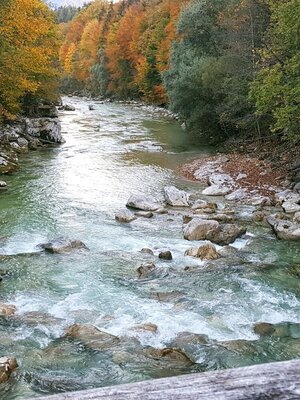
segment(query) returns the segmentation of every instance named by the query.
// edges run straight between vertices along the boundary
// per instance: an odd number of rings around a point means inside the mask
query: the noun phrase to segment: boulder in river
[[[13,372],[18,368],[18,364],[16,358],[12,357],[11,358],[7,357],[1,357],[0,360],[0,383],[4,383],[4,382],[8,381],[8,380]]]
[[[179,207],[189,207],[189,194],[182,190],[177,189],[175,186],[168,186],[164,188],[164,195],[166,203],[170,205],[170,206]]]
[[[5,304],[1,303],[0,306],[0,316],[9,316],[14,315],[17,309],[16,310],[16,306],[9,304]]]
[[[149,248],[143,248],[142,247],[141,252],[146,253],[150,255],[153,255],[154,257],[154,253],[153,250],[152,250]]]
[[[148,218],[148,219],[152,218],[154,214],[150,211],[138,211],[133,214],[137,217]]]
[[[209,240],[216,244],[225,245],[232,243],[239,237],[246,233],[246,229],[235,224],[220,224],[217,221],[198,218],[194,218],[183,228],[184,238],[188,240]]]
[[[191,241],[194,240],[206,240],[208,236],[215,232],[219,231],[219,224],[217,221],[198,218],[193,218],[188,224],[184,226],[183,230],[184,236],[184,238]]]
[[[124,210],[119,212],[115,215],[115,219],[120,222],[123,223],[129,223],[135,220],[136,218],[136,217],[131,211],[127,210]]]
[[[271,226],[277,237],[282,240],[300,240],[300,226],[299,224],[286,219],[281,219],[275,214],[276,215],[271,215],[267,217],[267,221]]]
[[[215,246],[210,242],[206,242],[199,246],[200,247],[195,247],[188,249],[185,253],[186,256],[190,256],[194,257],[199,258],[202,260],[212,260],[217,259],[220,257],[217,251]]]
[[[194,363],[185,353],[185,352],[180,349],[174,348],[168,348],[158,349],[152,348],[148,348],[143,350],[143,354],[147,357],[153,359],[170,363],[183,364],[187,365],[194,364]]]
[[[65,111],[75,111],[75,107],[71,105],[65,104],[67,105],[65,105],[59,108]]]
[[[171,251],[167,250],[163,251],[161,251],[158,256],[160,259],[167,260],[172,260],[173,258]]]
[[[148,197],[141,195],[131,195],[127,202],[126,206],[134,209],[146,211],[155,211],[161,208],[161,206],[153,196],[148,196]]]
[[[54,239],[47,243],[39,245],[41,247],[46,251],[52,253],[60,253],[69,252],[75,249],[87,249],[86,245],[81,241],[79,240],[69,240],[60,238],[58,239]]]
[[[70,337],[81,342],[88,347],[94,350],[102,350],[110,348],[119,342],[119,338],[115,336],[100,330],[96,327],[92,325],[88,324],[84,325],[79,324],[75,324],[66,329],[66,337]]]
[[[139,278],[144,278],[146,277],[153,272],[156,268],[155,264],[151,262],[143,264],[141,266],[137,268],[137,271]]]
[[[4,181],[0,181],[0,190],[3,191],[1,190],[6,190],[7,188],[7,183]]]

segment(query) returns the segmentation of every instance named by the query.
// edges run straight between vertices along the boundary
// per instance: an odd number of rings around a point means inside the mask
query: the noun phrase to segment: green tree
[[[273,132],[283,133],[285,137],[296,142],[300,140],[300,34],[300,0],[284,0],[279,2],[275,0],[267,0],[271,13],[271,22],[266,39],[266,45],[260,53],[260,70],[252,86],[251,94],[255,101],[258,115],[263,116],[270,120],[271,128]]]

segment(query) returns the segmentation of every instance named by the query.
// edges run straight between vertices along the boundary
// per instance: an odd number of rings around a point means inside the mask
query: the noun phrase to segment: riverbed
[[[257,322],[281,323],[286,322],[300,323],[300,253],[299,244],[278,241],[268,227],[255,225],[251,221],[252,207],[236,207],[239,218],[247,227],[247,235],[232,244],[243,256],[207,265],[183,254],[192,244],[182,238],[182,210],[168,208],[168,214],[157,214],[151,219],[139,218],[127,225],[115,221],[115,214],[124,208],[130,194],[152,195],[162,201],[163,186],[174,185],[191,193],[194,198],[202,198],[203,185],[183,179],[177,171],[180,165],[214,152],[213,148],[196,146],[177,122],[161,115],[151,108],[125,104],[93,102],[94,110],[89,110],[90,101],[76,98],[68,98],[64,101],[75,106],[75,112],[61,112],[62,133],[66,141],[64,145],[33,152],[23,156],[19,172],[6,178],[9,190],[0,197],[1,229],[0,252],[3,280],[0,284],[0,302],[15,305],[18,311],[13,319],[3,318],[0,325],[0,355],[17,357],[20,367],[16,376],[0,388],[0,397],[7,400],[33,398],[39,395],[111,385],[161,377],[300,357],[299,337],[259,340],[252,327]],[[74,323],[94,325],[106,332],[132,341],[128,347],[111,351],[93,351],[79,342],[62,340],[65,330]],[[182,331],[205,335],[205,342],[185,343],[184,350],[193,361],[191,365],[179,366],[148,362],[136,356],[139,348],[164,348],[170,346]],[[59,255],[40,252],[38,245],[59,237],[82,240],[89,249]],[[136,268],[146,261],[155,262],[159,271],[147,279],[138,279]],[[136,324],[153,323],[158,327],[157,333],[132,329]],[[156,255],[165,248],[173,253],[173,261],[159,260]],[[155,256],[140,252],[144,248],[153,249]],[[219,208],[226,207],[222,198],[216,198]],[[28,314],[33,312],[41,317],[28,319]],[[163,300],[157,298],[157,293],[167,293]]]

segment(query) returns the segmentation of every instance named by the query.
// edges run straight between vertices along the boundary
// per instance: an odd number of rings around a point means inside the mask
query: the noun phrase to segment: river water
[[[192,193],[195,198],[201,198],[202,185],[182,179],[175,170],[179,165],[206,154],[213,150],[192,144],[176,122],[169,120],[146,108],[131,105],[94,103],[95,111],[88,110],[89,101],[74,98],[65,100],[76,107],[76,112],[65,112],[61,114],[62,130],[67,143],[59,147],[30,153],[22,158],[22,169],[16,175],[6,177],[10,189],[0,197],[1,235],[0,250],[3,279],[0,288],[0,303],[15,304],[18,313],[12,318],[2,319],[0,326],[0,355],[14,355],[21,366],[14,378],[0,388],[0,399],[32,398],[44,394],[104,386],[179,374],[300,357],[300,341],[298,337],[260,339],[253,332],[253,324],[259,321],[278,323],[285,321],[300,322],[300,249],[296,244],[277,241],[268,228],[250,224],[251,207],[239,207],[238,212],[248,227],[248,236],[233,243],[242,256],[206,266],[200,262],[184,256],[184,251],[192,245],[182,238],[182,213],[169,209],[168,215],[156,215],[151,219],[140,218],[129,224],[120,224],[113,218],[116,212],[123,209],[130,194],[151,194],[161,199],[163,186],[173,184]],[[139,346],[161,348],[170,346],[180,331],[208,335],[206,343],[186,343],[183,348],[195,363],[185,367],[142,360],[136,356]],[[106,332],[133,340],[129,347],[110,351],[93,351],[80,343],[63,339],[65,329],[75,323],[91,323]],[[58,237],[81,239],[90,250],[57,255],[40,253],[36,245]],[[141,263],[151,260],[158,266],[158,272],[148,279],[138,279],[136,269]],[[173,252],[173,261],[162,261],[140,252],[141,248],[151,248],[156,254],[163,248]],[[133,331],[132,326],[146,322],[158,325],[158,333]],[[164,301],[158,301],[156,293],[170,293]]]

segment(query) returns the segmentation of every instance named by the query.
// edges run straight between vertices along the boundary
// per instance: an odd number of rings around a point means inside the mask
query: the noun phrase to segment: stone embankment
[[[26,153],[31,150],[36,150],[46,146],[64,143],[64,140],[61,134],[61,127],[56,108],[50,106],[47,110],[44,105],[41,113],[42,117],[36,118],[20,118],[8,124],[4,124],[0,125],[0,174],[7,174],[15,172],[19,167],[19,159],[20,155]],[[0,181],[0,190],[6,189],[6,185],[5,181]]]

